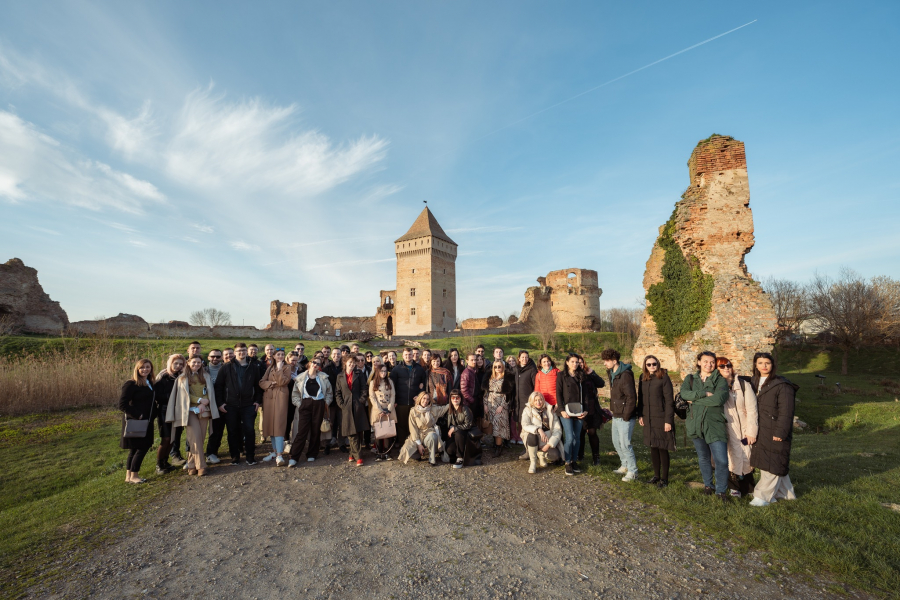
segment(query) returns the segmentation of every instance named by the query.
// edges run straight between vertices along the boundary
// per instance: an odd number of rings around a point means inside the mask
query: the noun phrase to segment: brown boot
[[[195,475],[197,474],[197,470],[192,468],[191,468],[187,470],[188,475]]]
[[[203,477],[201,476],[205,476],[206,472],[206,469],[201,469],[197,470],[197,475]]]

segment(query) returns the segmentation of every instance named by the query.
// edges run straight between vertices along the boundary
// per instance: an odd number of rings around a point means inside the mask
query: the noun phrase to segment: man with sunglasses
[[[297,365],[300,372],[306,371],[309,362],[309,358],[304,354],[305,347],[303,343],[296,343],[294,350],[298,355]]]
[[[209,464],[216,464],[220,462],[218,455],[226,425],[225,418],[220,412],[220,417],[212,419],[210,434],[208,438],[206,452],[207,456],[206,459]],[[212,349],[208,355],[208,364],[207,368],[211,378],[213,385],[215,384],[217,377],[225,363],[223,361],[223,352],[218,349]]]

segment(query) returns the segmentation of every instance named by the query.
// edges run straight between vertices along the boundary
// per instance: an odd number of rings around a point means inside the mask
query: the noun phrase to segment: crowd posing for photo
[[[516,445],[523,446],[518,460],[528,461],[528,474],[550,465],[562,466],[566,475],[581,473],[586,441],[590,444],[594,466],[600,465],[599,430],[608,421],[623,482],[638,481],[638,468],[632,441],[636,421],[643,429],[644,444],[649,447],[654,475],[646,481],[664,490],[669,480],[670,453],[676,450],[675,416],[682,418],[696,451],[705,494],[728,500],[752,494],[751,506],[765,506],[779,499],[795,499],[789,471],[796,385],[776,373],[776,360],[768,352],[754,355],[752,376],[738,376],[729,360],[706,350],[697,356],[696,372],[686,375],[678,393],[657,357],[645,356],[637,384],[632,369],[613,348],[601,352],[606,378],[594,371],[579,354],[569,354],[560,369],[546,353],[535,363],[525,349],[507,358],[498,346],[488,359],[482,344],[464,358],[453,348],[443,356],[436,350],[412,348],[381,353],[361,352],[358,345],[324,348],[310,359],[299,342],[291,352],[268,343],[261,354],[255,344],[210,351],[204,361],[199,341],[189,344],[187,355],[173,354],[157,376],[150,359],[137,360],[132,378],[124,383],[118,407],[124,412],[121,445],[127,450],[126,483],[146,483],[138,474],[143,460],[155,441],[154,421],[160,433],[156,471],[160,476],[180,466],[191,475],[205,476],[208,465],[221,462],[219,454],[225,432],[231,464],[257,465],[257,433],[273,447],[262,460],[291,468],[336,450],[347,455],[349,464],[362,467],[366,455],[376,462],[424,460],[434,467],[447,462],[455,469],[482,464],[486,452],[495,458]],[[597,390],[609,386],[609,409],[601,407]]]

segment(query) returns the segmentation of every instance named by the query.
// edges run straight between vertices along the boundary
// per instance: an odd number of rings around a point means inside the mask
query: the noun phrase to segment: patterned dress
[[[489,389],[484,398],[485,412],[490,419],[493,426],[493,436],[508,440],[510,437],[510,425],[507,396],[501,393],[504,380],[502,377],[498,379],[491,378],[489,384]],[[495,413],[498,407],[503,409],[499,414]]]

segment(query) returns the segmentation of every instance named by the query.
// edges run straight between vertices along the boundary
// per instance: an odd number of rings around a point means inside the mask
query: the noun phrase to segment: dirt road
[[[191,477],[156,509],[140,530],[75,567],[70,578],[32,592],[40,597],[157,598],[441,598],[449,596],[475,598],[545,597],[682,598],[703,595],[718,598],[828,598],[819,585],[798,582],[789,575],[771,577],[755,556],[739,556],[664,519],[656,509],[623,499],[620,491],[587,475],[565,477],[561,468],[551,467],[529,477],[526,463],[515,461],[513,450],[498,459],[485,458],[485,466],[454,470],[448,465],[368,463],[362,467],[350,466],[340,452],[290,470],[262,462],[255,466],[215,466],[205,478]]]

